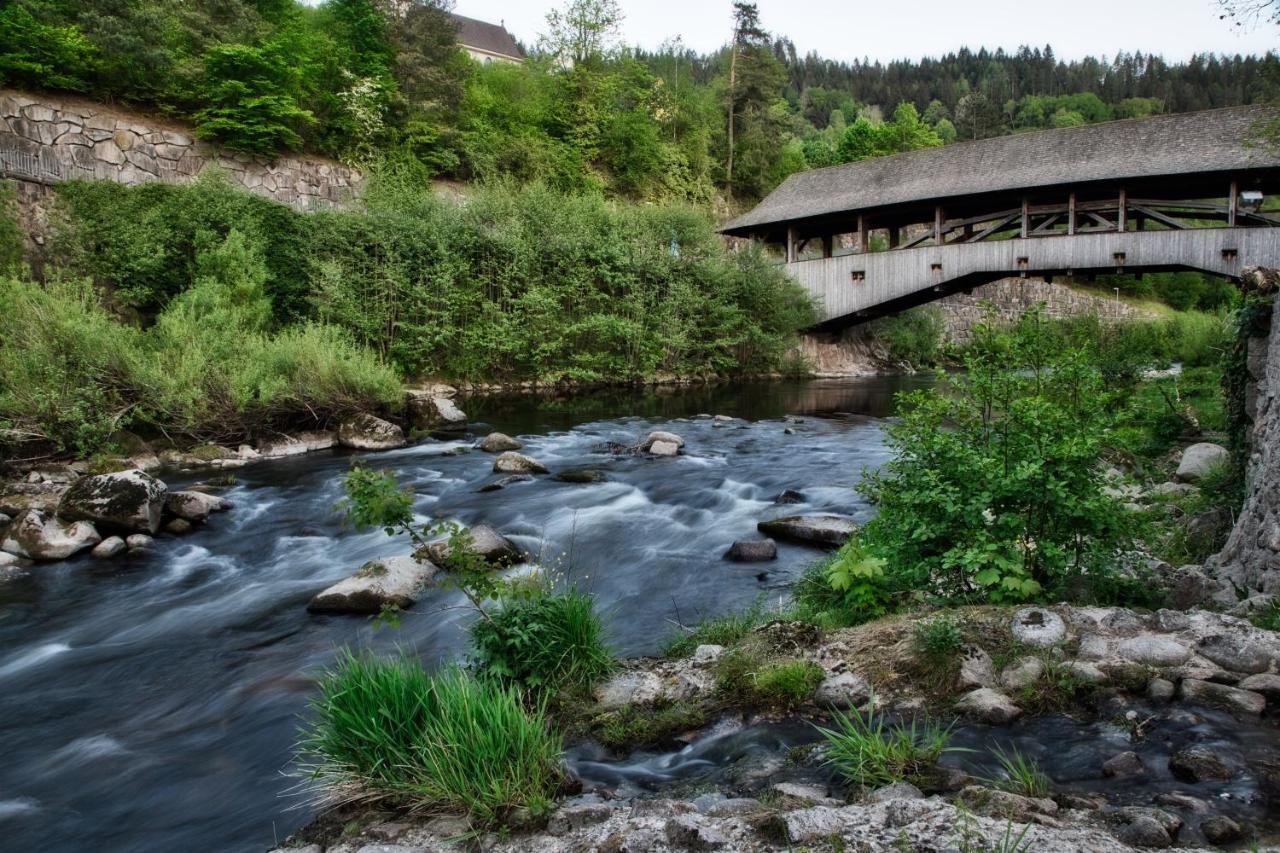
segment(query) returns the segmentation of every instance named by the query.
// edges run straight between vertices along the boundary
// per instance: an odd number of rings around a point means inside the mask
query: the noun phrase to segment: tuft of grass
[[[882,716],[875,716],[874,705],[864,714],[853,708],[848,715],[838,712],[833,715],[834,728],[817,728],[827,743],[825,764],[833,766],[847,782],[869,788],[876,788],[897,782],[919,778],[934,766],[943,753],[957,750],[948,746],[951,736],[950,729],[928,721],[889,726]]]
[[[734,704],[783,710],[793,709],[809,701],[824,675],[822,668],[814,662],[801,660],[772,658],[755,648],[734,648],[725,653],[717,662],[715,670],[717,689],[722,698]]]
[[[524,689],[553,693],[562,690],[584,690],[613,668],[613,659],[603,639],[603,627],[589,595],[576,589],[554,592],[542,587],[532,589],[521,587],[504,597],[497,608],[472,624],[471,637],[476,665],[481,674]]]
[[[953,660],[960,654],[964,642],[960,624],[951,616],[943,615],[931,620],[917,622],[913,627],[912,643],[917,653],[929,662],[937,664],[946,664]]]
[[[537,814],[548,811],[561,778],[559,738],[550,732],[544,712],[526,708],[518,691],[490,682],[474,680],[456,668],[429,675],[409,657],[382,658],[345,652],[320,680],[318,693],[311,703],[311,721],[304,727],[299,746],[299,770],[314,782],[356,799],[382,799],[416,811],[469,813],[480,825],[500,823],[516,809],[526,808]]]
[[[628,706],[605,712],[585,722],[584,729],[590,737],[610,749],[627,752],[664,745],[672,740],[678,734],[702,728],[710,722],[710,714],[706,709],[694,703],[681,701],[651,708]]]
[[[682,633],[671,638],[662,649],[662,656],[673,659],[689,657],[699,645],[719,645],[727,647],[735,645],[756,628],[766,623],[772,617],[762,601],[758,601],[748,609],[705,620],[692,629],[681,629]]]
[[[1001,768],[1002,774],[1000,778],[987,780],[994,786],[1022,796],[1037,798],[1046,798],[1050,792],[1050,779],[1040,771],[1037,763],[1024,755],[1015,747],[1007,751],[1002,747],[996,746],[993,752]]]
[[[1276,631],[1280,631],[1280,599],[1266,608],[1257,612],[1250,617],[1254,625],[1265,630]]]

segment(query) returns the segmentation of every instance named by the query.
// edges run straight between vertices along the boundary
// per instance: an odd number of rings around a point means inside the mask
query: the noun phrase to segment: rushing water
[[[628,655],[655,651],[677,618],[687,623],[777,594],[815,552],[781,544],[778,561],[765,566],[729,564],[720,558],[733,539],[754,536],[757,520],[792,511],[835,511],[865,517],[867,509],[852,487],[861,468],[883,463],[882,418],[891,412],[893,392],[919,382],[902,378],[727,386],[653,394],[604,393],[567,401],[525,398],[468,402],[477,433],[494,429],[523,437],[527,452],[556,471],[590,465],[608,473],[605,484],[567,484],[545,477],[482,495],[493,460],[461,440],[444,440],[377,455],[330,452],[246,466],[226,494],[237,506],[186,538],[161,538],[147,555],[102,563],[85,558],[44,566],[0,591],[0,849],[55,851],[260,851],[310,819],[303,800],[286,796],[291,747],[316,674],[342,645],[412,648],[429,664],[461,652],[465,617],[455,593],[433,592],[404,616],[399,630],[376,630],[364,618],[310,616],[306,600],[372,558],[406,551],[381,533],[346,530],[333,510],[344,473],[356,457],[397,471],[418,493],[417,512],[473,523],[487,521],[595,593],[617,653]],[[684,435],[687,454],[677,459],[607,456],[592,451],[600,441],[634,441],[656,427]],[[807,503],[798,507],[774,507],[772,497],[788,487],[803,491]],[[718,425],[697,413],[733,414],[743,420]],[[783,433],[785,415],[802,415],[791,436]],[[191,476],[172,475],[171,487],[191,482]]]

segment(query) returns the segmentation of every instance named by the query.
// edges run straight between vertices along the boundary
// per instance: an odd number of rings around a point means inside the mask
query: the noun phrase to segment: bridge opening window
[[[937,273],[942,273],[942,263],[932,263],[931,268],[932,272]]]
[[[1029,257],[1017,257],[1017,268],[1020,270],[1027,270],[1029,267]]]
[[[851,272],[851,281],[856,284],[865,282],[865,270],[855,270]]]
[[[1222,257],[1224,261],[1233,262],[1237,260],[1238,254],[1238,250],[1234,248],[1224,248],[1222,251]]]
[[[1116,266],[1123,266],[1126,261],[1126,254],[1123,252],[1117,252],[1113,254],[1113,261]]]

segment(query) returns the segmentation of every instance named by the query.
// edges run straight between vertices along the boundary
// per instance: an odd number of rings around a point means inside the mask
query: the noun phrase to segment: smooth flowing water
[[[816,553],[782,544],[776,564],[737,565],[721,560],[732,540],[754,536],[757,520],[797,511],[835,511],[865,518],[868,508],[852,488],[861,470],[884,462],[883,425],[895,392],[925,380],[878,379],[740,385],[653,393],[600,393],[574,400],[522,398],[465,402],[478,434],[494,429],[523,437],[526,452],[556,470],[594,466],[608,473],[604,484],[568,484],[545,477],[486,494],[476,490],[491,478],[492,459],[465,440],[434,441],[381,455],[326,452],[243,467],[226,495],[237,506],[186,538],[160,538],[145,556],[103,563],[84,558],[43,566],[0,590],[0,849],[56,851],[261,851],[309,820],[311,813],[287,775],[298,722],[317,674],[340,647],[413,648],[429,665],[463,651],[466,616],[455,593],[432,592],[404,615],[400,628],[376,630],[366,618],[311,616],[304,610],[308,598],[375,557],[407,552],[405,546],[375,532],[346,530],[334,509],[343,475],[355,458],[396,471],[417,490],[419,514],[490,523],[595,594],[618,654],[652,653],[672,631],[670,622],[730,611],[782,590]],[[602,441],[634,442],[656,427],[680,433],[688,443],[679,459],[614,457],[592,451]],[[804,492],[805,505],[775,508],[773,497],[786,488]],[[697,413],[727,414],[743,419],[719,425]],[[174,487],[190,483],[193,476],[162,475]],[[786,414],[804,418],[784,435]]]

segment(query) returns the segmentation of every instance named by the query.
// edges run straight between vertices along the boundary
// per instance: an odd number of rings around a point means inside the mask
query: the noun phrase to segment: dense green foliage
[[[914,368],[923,368],[938,365],[944,359],[945,321],[942,309],[936,306],[924,306],[907,310],[901,313],[873,321],[870,326],[873,336],[885,346],[891,359]]]
[[[528,808],[536,814],[548,811],[561,778],[559,738],[550,732],[543,713],[527,709],[516,690],[472,679],[455,669],[429,675],[410,658],[380,659],[346,653],[322,678],[299,749],[301,770],[313,781],[373,799],[382,799],[417,810],[467,813],[482,824],[500,821],[516,808]]]
[[[541,187],[494,186],[478,192],[462,206],[414,188],[414,173],[389,169],[373,182],[365,208],[304,215],[209,179],[184,187],[151,184],[131,189],[112,184],[68,184],[58,189],[66,214],[55,255],[68,271],[99,281],[121,308],[150,316],[184,292],[199,276],[196,261],[204,244],[237,230],[258,264],[277,324],[313,318],[338,326],[409,374],[428,374],[456,378],[572,378],[616,381],[665,374],[766,372],[780,367],[795,332],[813,316],[802,291],[756,250],[725,253],[709,217],[682,206],[642,206],[608,203],[596,195],[570,195]]]
[[[612,667],[612,658],[602,638],[602,627],[589,596],[576,590],[557,593],[541,584],[530,590],[517,588],[503,597],[488,619],[476,620],[470,630],[476,665],[480,673],[523,688],[544,691],[588,688]]]
[[[771,37],[754,3],[726,4],[725,47],[705,56],[686,49],[677,37],[652,53],[620,46],[626,27],[616,2],[569,0],[549,14],[545,31],[523,66],[476,64],[458,49],[448,0],[325,0],[316,4],[293,0],[11,0],[0,12],[0,83],[81,92],[105,100],[153,108],[193,121],[199,135],[254,154],[302,148],[363,165],[390,154],[410,156],[436,173],[463,179],[506,177],[574,190],[593,188],[632,198],[713,201],[717,195],[746,199],[760,196],[793,171],[970,138],[1260,101],[1275,96],[1277,58],[1201,55],[1176,65],[1142,53],[1061,62],[1049,48],[969,51],[915,61],[837,63],[811,54],[800,58],[788,39]]]
[[[263,321],[270,308],[261,291],[261,267],[235,232],[224,243],[212,245],[200,254],[198,282],[160,314],[154,326],[144,332],[119,322],[102,307],[93,288],[77,282],[56,282],[43,286],[14,278],[0,278],[0,375],[0,443],[15,447],[26,444],[84,456],[111,446],[113,432],[126,427],[192,439],[235,441],[270,430],[314,425],[398,401],[401,387],[395,374],[336,328],[309,323],[272,332]]]
[[[1012,330],[981,324],[965,357],[966,373],[949,379],[944,389],[903,395],[902,422],[888,428],[888,444],[896,453],[881,472],[865,478],[860,488],[878,505],[878,515],[859,533],[863,548],[885,562],[897,588],[926,590],[951,598],[979,597],[1011,602],[1060,590],[1069,577],[1083,570],[1102,572],[1126,534],[1123,510],[1103,492],[1097,461],[1107,441],[1114,417],[1103,373],[1089,348],[1064,346],[1045,332],[1042,317],[1032,311]]]

